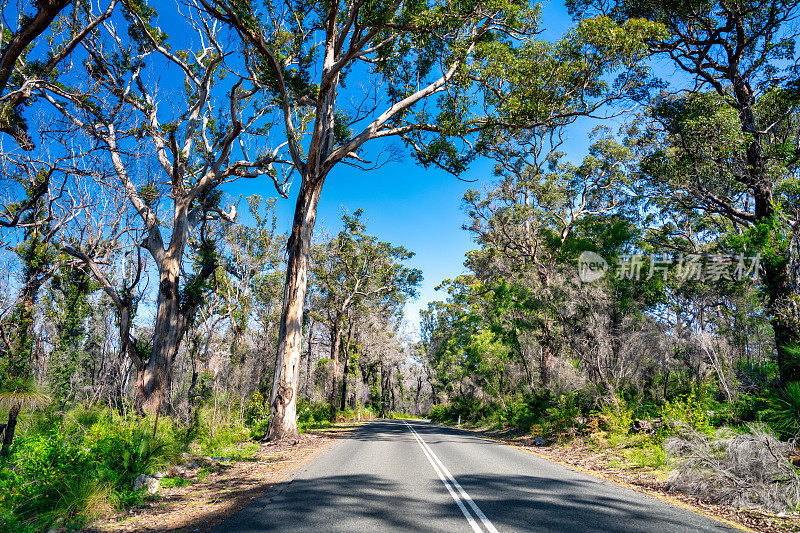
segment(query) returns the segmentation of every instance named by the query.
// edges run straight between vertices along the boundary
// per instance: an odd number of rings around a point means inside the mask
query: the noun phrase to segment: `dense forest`
[[[309,429],[374,417],[419,416],[439,422],[509,429],[544,441],[618,448],[631,464],[672,467],[674,488],[732,505],[796,511],[800,502],[800,478],[791,461],[800,425],[800,84],[795,46],[800,3],[789,0],[680,1],[568,0],[571,24],[558,39],[545,39],[551,7],[519,1],[304,1],[188,0],[177,2],[52,0],[4,3],[0,83],[0,529],[18,531],[71,528],[145,498],[134,481],[187,452],[231,456],[242,443],[292,441]],[[333,233],[315,221],[325,182],[334,169],[374,177],[387,164],[464,176],[476,161],[490,161],[495,172],[463,197],[464,230],[473,240],[461,273],[440,283],[441,301],[428,302],[420,317],[404,315],[424,279],[412,252],[370,230],[368,211],[344,211]],[[589,135],[588,151],[575,154],[571,139]],[[293,218],[283,222],[276,206],[294,201]]]

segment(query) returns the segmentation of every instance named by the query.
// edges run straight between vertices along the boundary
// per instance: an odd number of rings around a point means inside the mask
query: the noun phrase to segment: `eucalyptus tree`
[[[204,297],[219,263],[215,242],[207,237],[209,224],[236,218],[234,205],[226,212],[221,206],[221,186],[237,179],[270,175],[279,194],[286,196],[284,176],[276,153],[264,149],[273,107],[269,101],[259,98],[262,84],[248,57],[239,55],[240,50],[220,38],[218,24],[188,15],[183,19],[182,38],[197,40],[182,50],[174,50],[167,43],[168,36],[154,25],[157,13],[145,5],[129,4],[125,12],[127,35],[122,34],[114,24],[105,24],[82,40],[83,62],[73,62],[57,82],[42,83],[38,94],[63,116],[64,125],[98,144],[97,163],[113,170],[103,188],[122,190],[142,232],[142,247],[149,253],[158,273],[158,289],[152,346],[137,399],[138,408],[150,411],[159,409],[164,385],[184,335]],[[158,76],[146,74],[165,63],[182,82],[183,94],[166,94]],[[195,252],[194,272],[187,272],[185,257],[189,247]],[[184,99],[175,111],[169,109],[169,96]],[[152,162],[153,171],[136,175],[137,170],[146,170]]]
[[[641,37],[653,31],[653,26],[633,22],[622,28],[610,23],[588,25],[565,40],[561,55],[553,54],[553,47],[536,40],[539,9],[524,2],[407,2],[400,0],[382,3],[347,0],[332,2],[250,2],[246,0],[200,0],[209,14],[233,26],[257,58],[267,86],[284,113],[282,127],[289,159],[301,178],[288,249],[288,263],[278,358],[273,384],[269,438],[278,439],[297,436],[295,417],[303,310],[313,229],[322,188],[331,171],[342,163],[369,169],[364,150],[378,139],[400,138],[423,166],[435,165],[455,173],[463,171],[486,140],[509,128],[536,127],[551,121],[593,113],[607,101],[608,92],[625,91],[637,82],[623,82],[612,87],[602,81],[602,75],[627,64],[638,53]],[[364,79],[364,91],[351,90],[350,98],[342,96],[346,81],[357,82]]]
[[[667,32],[648,43],[652,53],[667,60],[685,75],[672,79],[678,82],[652,104],[650,127],[640,137],[647,160],[642,171],[650,193],[660,200],[666,214],[675,213],[697,236],[698,243],[715,242],[726,251],[754,255],[760,253],[767,310],[774,330],[778,364],[782,383],[800,380],[800,366],[791,360],[791,347],[800,341],[800,293],[798,289],[798,234],[800,230],[800,213],[797,176],[798,100],[795,47],[800,4],[795,0],[749,0],[669,3],[652,1],[643,2],[578,0],[571,4],[576,14],[603,12],[618,21],[646,18],[664,26]],[[673,234],[684,229],[670,224],[665,230]],[[685,249],[694,245],[686,241],[671,243]]]
[[[228,338],[232,363],[243,381],[242,392],[249,395],[254,387],[260,388],[275,357],[274,350],[270,351],[268,347],[276,345],[277,328],[280,312],[280,298],[285,266],[284,251],[286,236],[277,230],[276,202],[274,198],[265,200],[258,194],[247,198],[250,219],[248,225],[241,222],[223,224],[219,229],[220,263],[216,275],[216,283],[214,294],[204,307],[204,313],[215,326],[220,318],[228,324],[230,334]],[[254,355],[246,346],[248,331],[259,348]],[[208,330],[208,335],[212,335],[214,327]]]
[[[221,267],[230,277],[228,282],[218,288],[227,302],[227,310],[235,329],[234,333],[244,331],[252,318],[267,337],[276,332],[280,314],[280,299],[285,267],[284,254],[286,235],[277,231],[276,199],[264,199],[257,194],[246,198],[251,221],[247,224],[241,223],[225,224],[221,238],[224,248]]]
[[[482,301],[474,295],[485,293],[481,282],[472,274],[460,276],[452,280],[444,280],[437,290],[446,289],[448,293],[447,300],[430,302],[425,309],[420,311],[420,336],[434,403],[451,398],[457,393],[463,397],[464,382],[470,378],[470,370],[465,363],[465,349],[471,335],[477,332],[485,322]]]
[[[633,197],[630,168],[633,156],[631,149],[616,142],[606,130],[600,130],[583,161],[578,165],[563,161],[563,131],[559,129],[519,137],[512,148],[498,147],[496,173],[501,178],[497,186],[484,192],[468,191],[465,197],[465,207],[470,222],[464,227],[472,233],[479,248],[469,253],[466,263],[480,282],[477,292],[494,291],[486,303],[488,316],[505,334],[530,378],[530,352],[538,349],[539,386],[549,386],[553,355],[565,341],[565,332],[569,325],[567,301],[576,300],[569,287],[574,281],[574,264],[580,251],[606,252],[603,243],[611,236],[630,231],[632,222],[620,216],[627,211]],[[535,342],[529,347],[528,336]]]
[[[335,418],[338,405],[340,353],[344,321],[351,310],[358,312],[360,308],[379,305],[383,301],[400,305],[417,294],[417,289],[422,280],[421,271],[404,266],[404,262],[412,258],[414,254],[402,247],[379,241],[376,237],[366,233],[366,226],[362,219],[363,211],[359,209],[351,215],[345,213],[342,217],[344,227],[335,238],[317,249],[312,262],[313,274],[321,296],[322,316],[330,334],[330,352],[333,363],[331,403],[331,418]]]
[[[98,12],[91,2],[74,2],[70,0],[40,0],[33,3],[34,13],[28,13],[21,9],[22,4],[8,1],[2,1],[3,21],[17,19],[17,25],[9,28],[4,27],[0,43],[2,47],[0,54],[0,130],[11,135],[19,146],[25,150],[34,150],[34,145],[26,119],[23,115],[24,106],[29,105],[40,80],[57,77],[59,64],[70,55],[84,38],[100,24],[110,18],[120,0],[98,3]],[[30,57],[32,53],[44,33],[52,46],[45,57]],[[65,13],[66,8],[71,5],[71,13]]]

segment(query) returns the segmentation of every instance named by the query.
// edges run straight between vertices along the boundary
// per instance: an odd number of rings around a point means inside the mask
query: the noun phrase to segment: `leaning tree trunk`
[[[310,246],[323,179],[311,180],[304,179],[298,195],[291,235],[287,244],[288,260],[282,313],[279,331],[278,351],[271,395],[270,421],[267,436],[268,440],[296,439],[298,435],[296,416],[297,388],[298,383],[300,355],[302,342],[302,320],[310,255]]]

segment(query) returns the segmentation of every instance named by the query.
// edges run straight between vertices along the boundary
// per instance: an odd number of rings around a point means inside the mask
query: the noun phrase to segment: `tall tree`
[[[352,0],[301,3],[200,0],[211,15],[230,24],[252,48],[271,90],[283,111],[283,127],[290,161],[301,178],[288,248],[288,261],[277,363],[271,399],[270,439],[296,438],[296,405],[302,335],[302,320],[313,228],[322,188],[331,171],[341,163],[365,166],[363,151],[371,140],[400,137],[423,165],[436,165],[456,173],[462,171],[486,136],[505,128],[530,127],[593,113],[606,102],[610,92],[630,90],[635,74],[611,88],[600,78],[638,54],[641,37],[653,28],[634,22],[623,29],[611,24],[582,28],[556,47],[535,40],[538,10],[523,2],[393,2],[375,3]],[[338,95],[348,76],[367,76],[373,89],[353,95],[354,106]]]
[[[218,267],[216,244],[206,231],[207,224],[235,218],[235,206],[225,212],[220,205],[222,185],[236,179],[270,175],[279,193],[286,196],[285,185],[276,153],[259,148],[260,153],[251,155],[249,147],[264,139],[273,105],[257,98],[262,84],[248,58],[231,58],[239,51],[218,38],[219,25],[187,17],[185,29],[195,35],[198,43],[187,50],[174,51],[166,42],[167,36],[155,26],[156,11],[144,5],[130,4],[126,11],[130,40],[122,39],[111,25],[91,34],[81,42],[88,59],[63,75],[61,83],[45,83],[39,94],[64,116],[64,121],[103,147],[98,164],[112,167],[114,179],[110,186],[122,189],[141,226],[143,245],[155,263],[159,279],[152,349],[144,373],[136,405],[151,412],[160,406],[164,383],[185,333],[208,288],[208,281]],[[144,73],[155,66],[155,60],[163,60],[182,77],[187,110],[173,113],[169,122],[162,122],[169,116],[155,78],[146,79]],[[144,180],[132,174],[132,169],[143,168],[142,160],[155,161],[153,174],[145,172]],[[186,272],[186,249],[193,246],[196,260],[194,272]],[[222,86],[225,77],[234,80]],[[170,214],[158,213],[165,208]]]
[[[797,242],[800,225],[797,190],[798,135],[797,113],[800,100],[796,75],[797,59],[794,52],[800,3],[794,0],[747,0],[696,2],[611,2],[587,0],[571,2],[572,10],[581,13],[600,11],[620,21],[643,17],[663,25],[667,32],[648,43],[653,54],[666,57],[686,75],[690,94],[681,94],[681,86],[654,102],[652,132],[658,140],[643,171],[651,180],[652,190],[659,197],[659,186],[668,181],[674,211],[694,212],[694,228],[701,228],[708,238],[724,240],[744,231],[746,243],[740,242],[739,251],[762,255],[763,286],[774,332],[781,382],[800,381],[800,366],[791,356],[791,348],[800,342],[800,295],[797,276],[798,263]]]
[[[485,192],[469,191],[465,196],[465,205],[469,220],[468,227],[480,249],[470,252],[466,264],[481,282],[479,290],[494,290],[489,312],[497,327],[505,331],[527,373],[530,366],[522,338],[533,337],[538,355],[539,386],[549,386],[553,355],[566,340],[563,303],[566,298],[565,289],[572,276],[563,272],[560,265],[577,259],[577,254],[584,250],[600,251],[609,236],[627,233],[631,222],[618,217],[630,204],[632,195],[629,165],[632,159],[631,150],[615,141],[604,128],[597,131],[587,157],[577,166],[562,160],[563,129],[556,128],[517,137],[513,143],[501,143],[493,155],[497,162],[496,172],[501,179],[497,186]]]

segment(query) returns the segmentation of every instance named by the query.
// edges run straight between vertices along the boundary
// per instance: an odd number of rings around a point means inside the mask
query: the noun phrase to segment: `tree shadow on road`
[[[469,526],[453,500],[446,496],[433,501],[430,497],[399,494],[393,481],[372,475],[342,475],[310,479],[300,479],[283,484],[213,530],[217,533],[238,533],[272,531],[420,531],[442,530],[443,525],[455,525],[455,530],[469,530]],[[723,530],[717,525],[700,517],[688,522],[682,511],[657,501],[644,498],[628,499],[622,495],[616,496],[607,491],[598,492],[598,483],[588,480],[562,480],[524,475],[505,476],[476,474],[460,477],[458,481],[498,530],[586,532],[633,531],[699,531],[707,521],[708,530]],[[446,494],[444,485],[438,484],[436,488]]]

